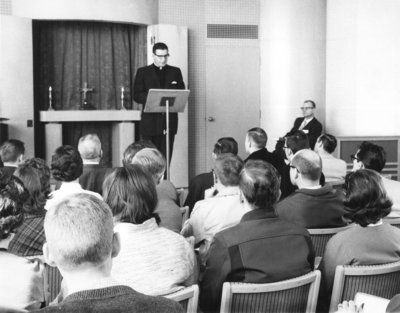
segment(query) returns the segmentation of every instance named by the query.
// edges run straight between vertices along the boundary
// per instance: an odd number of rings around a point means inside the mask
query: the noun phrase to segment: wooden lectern
[[[170,180],[170,172],[169,167],[170,163],[169,156],[170,152],[169,127],[169,113],[176,113],[183,112],[185,108],[188,98],[190,92],[189,90],[161,89],[150,89],[147,98],[144,111],[146,113],[165,113],[166,121],[166,131],[165,129],[166,143],[167,180]]]

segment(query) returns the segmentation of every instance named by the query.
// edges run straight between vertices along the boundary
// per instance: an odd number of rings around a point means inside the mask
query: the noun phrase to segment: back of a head
[[[337,146],[337,142],[336,138],[332,135],[328,134],[323,134],[318,138],[318,142],[321,142],[322,144],[323,149],[330,154],[334,152]]]
[[[305,179],[319,183],[322,171],[322,162],[320,156],[315,152],[309,149],[302,149],[295,154],[291,162]]]
[[[83,169],[83,162],[79,152],[76,148],[68,145],[64,145],[56,149],[52,157],[51,166],[51,172],[55,180],[69,182],[74,180],[80,177],[82,173]]]
[[[88,160],[92,160],[101,158],[101,148],[102,150],[101,142],[97,134],[89,134],[82,136],[79,140],[78,146],[78,150],[82,158],[83,159]]]
[[[92,264],[95,266],[103,263],[107,258],[111,257],[113,236],[113,219],[111,211],[105,202],[92,195],[82,193],[74,195],[74,197],[66,198],[58,203],[47,212],[45,219],[44,226],[47,244],[56,264],[61,268],[67,270],[73,270],[78,268],[83,265]]]
[[[379,174],[385,166],[386,162],[386,154],[383,147],[370,142],[365,141],[361,143],[361,144],[357,153],[358,158],[363,164],[366,169],[376,170]]]
[[[303,149],[309,149],[310,147],[308,137],[306,133],[300,130],[298,130],[292,133],[294,134],[287,137],[286,138],[286,144],[288,148],[290,148],[293,154]]]
[[[29,198],[24,204],[24,213],[34,213],[38,212],[43,209],[45,205],[51,191],[50,186],[50,170],[44,162],[44,160],[37,158],[27,160],[18,167],[14,174],[16,177],[20,178],[23,183],[29,194]]]
[[[379,174],[375,171],[367,169],[361,169],[354,172],[348,173],[345,178],[345,182],[344,186],[345,196],[344,204],[349,218],[356,223],[364,227],[368,225],[377,223],[381,218],[386,216],[391,212],[392,202],[388,197],[381,178]]]
[[[239,182],[239,176],[241,171],[243,167],[243,161],[237,156],[230,153],[226,153],[219,155],[215,161],[214,170],[217,178],[221,183],[222,185],[227,186],[238,186]]]
[[[166,161],[164,157],[160,151],[154,148],[144,148],[136,153],[132,159],[131,164],[137,164],[141,166],[149,172],[152,176],[156,183],[157,183],[164,173],[166,168]]]
[[[135,224],[140,224],[153,217],[159,222],[158,214],[154,213],[158,203],[158,199],[155,184],[153,179],[149,173],[139,165],[133,164],[118,168],[116,168],[111,174],[107,176],[103,184],[103,198],[110,207],[114,216],[117,221]]]
[[[231,153],[235,155],[237,155],[238,151],[238,144],[234,138],[230,137],[223,137],[219,139],[218,139],[217,143],[214,145],[214,149],[213,151],[215,155],[219,155],[225,153]]]
[[[137,152],[145,148],[156,148],[156,146],[149,140],[141,140],[134,142],[128,146],[125,150],[123,154],[123,163],[124,165],[131,164],[132,162],[133,157],[135,156]]]
[[[0,241],[6,238],[22,223],[23,219],[23,203],[27,200],[28,194],[24,187],[22,182],[17,178],[13,176],[9,177],[4,176],[1,178],[5,180],[0,181]]]
[[[247,135],[249,139],[255,146],[259,149],[265,148],[266,145],[268,140],[268,137],[266,133],[263,129],[259,127],[256,127],[249,130],[248,129]]]
[[[6,141],[1,145],[0,150],[0,156],[2,161],[5,162],[16,162],[21,155],[24,155],[25,151],[24,143],[19,140],[11,139]]]
[[[280,176],[275,167],[268,163],[260,160],[248,160],[245,164],[240,176],[239,187],[248,203],[255,209],[268,209],[273,210],[272,205],[279,199],[280,193]]]

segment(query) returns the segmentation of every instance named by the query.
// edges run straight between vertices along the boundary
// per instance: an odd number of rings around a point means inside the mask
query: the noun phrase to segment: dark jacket
[[[200,303],[202,310],[209,312],[219,311],[220,300],[222,292],[222,286],[225,281],[236,282],[261,283],[275,282],[303,275],[313,270],[314,266],[314,251],[308,231],[304,228],[280,219],[273,213],[272,208],[254,210],[245,214],[239,224],[216,234],[210,248],[204,276],[201,284]]]
[[[343,202],[343,194],[339,191],[335,190],[332,186],[328,185],[317,189],[298,189],[291,195],[276,204],[276,213],[283,219],[302,226],[306,228],[326,228],[341,227],[348,224],[342,219],[345,212]]]
[[[270,152],[265,148],[256,151],[250,154],[245,161],[246,162],[249,160],[262,160],[267,162],[273,165],[278,171],[282,176],[281,170],[284,165],[285,167],[285,163],[283,158],[281,158],[277,155]]]
[[[134,82],[134,100],[139,103],[145,106],[149,89],[185,89],[185,87],[180,69],[172,66],[166,65],[163,70],[165,73],[165,83],[162,87],[156,73],[157,68],[153,64],[148,66],[139,68],[137,71]],[[144,136],[153,136],[162,135],[165,128],[165,113],[143,113],[140,124],[140,134]],[[177,113],[170,113],[170,134],[176,134],[177,131],[178,121]]]
[[[214,184],[214,178],[213,173],[212,171],[207,173],[203,173],[198,175],[192,179],[189,185],[188,192],[184,205],[189,207],[189,212],[191,213],[193,209],[196,202],[204,199],[204,194],[205,190],[211,188]]]
[[[101,165],[95,164],[84,164],[83,168],[83,172],[79,179],[79,183],[80,183],[83,189],[91,191],[98,193],[102,196],[102,185],[105,178],[112,170],[111,168],[105,167]]]
[[[313,149],[318,138],[321,135],[322,131],[322,125],[315,117],[301,130],[306,130],[307,135],[309,140],[310,148]],[[297,130],[298,130],[304,120],[304,117],[299,117],[298,119],[297,117],[292,128],[285,136],[285,137],[291,135]]]

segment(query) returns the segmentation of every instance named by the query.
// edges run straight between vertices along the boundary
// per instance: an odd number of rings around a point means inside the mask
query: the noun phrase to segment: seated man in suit
[[[248,130],[245,141],[245,151],[250,154],[245,161],[246,162],[249,160],[262,160],[271,164],[280,172],[282,167],[285,165],[283,158],[279,158],[277,154],[274,154],[268,151],[266,147],[267,143],[268,137],[265,131],[262,128],[256,127]]]
[[[342,219],[345,212],[343,204],[343,194],[335,189],[330,185],[321,186],[319,182],[322,171],[322,166],[321,159],[317,153],[308,149],[304,149],[297,152],[292,159],[290,166],[290,175],[292,184],[300,188],[292,194],[276,204],[276,211],[279,217],[307,228],[328,228],[345,226],[347,223]]]
[[[301,130],[307,134],[309,142],[309,147],[313,150],[318,137],[322,134],[322,124],[315,118],[314,113],[316,106],[315,102],[311,100],[305,100],[303,104],[300,107],[303,117],[296,118],[296,119],[292,128],[284,137],[279,138],[276,144],[275,149],[273,153],[281,157],[284,157],[284,153],[283,148],[285,140],[285,137],[292,136],[296,131]]]
[[[213,169],[212,171],[205,173],[200,174],[193,178],[190,182],[188,190],[188,194],[185,201],[184,205],[189,207],[189,212],[193,212],[192,211],[197,201],[203,200],[205,197],[205,191],[213,187],[215,183],[215,177]],[[238,145],[235,139],[231,137],[221,137],[214,146],[212,157],[214,161],[219,155],[225,153],[231,153],[237,156],[238,150]]]
[[[318,139],[314,148],[315,151],[320,155],[322,162],[322,169],[324,173],[326,182],[344,181],[345,176],[347,171],[347,166],[345,161],[337,158],[332,155],[336,148],[337,144],[337,140],[333,135],[327,134],[322,134]]]
[[[92,191],[97,193],[102,194],[102,185],[105,177],[110,171],[110,169],[100,164],[101,159],[103,150],[102,152],[101,142],[97,134],[88,134],[81,137],[78,144],[78,150],[81,156],[83,163],[83,172],[79,179],[79,183],[80,183],[83,189]]]
[[[244,204],[250,211],[243,216],[239,224],[220,232],[215,235],[209,251],[205,273],[201,284],[200,303],[201,309],[206,312],[218,311],[222,292],[222,286],[225,281],[237,282],[260,283],[275,282],[303,275],[314,269],[314,253],[310,236],[306,229],[302,227],[283,220],[275,215],[273,206],[279,197],[279,174],[273,166],[263,161],[257,160],[249,160],[244,166],[239,178],[239,187],[243,196]]]
[[[23,162],[25,151],[24,143],[21,140],[11,139],[6,141],[1,145],[0,150],[0,156],[3,163],[3,168],[1,169],[3,173],[8,176],[12,176],[18,165]]]
[[[113,230],[114,225],[112,213],[106,202],[88,194],[77,194],[73,197],[65,198],[54,206],[46,215],[44,226],[47,243],[43,247],[45,261],[50,265],[58,267],[64,279],[66,296],[61,302],[56,305],[46,307],[38,312],[182,312],[182,309],[178,303],[165,298],[148,296],[137,292],[131,288],[120,284],[111,277],[112,259],[117,256],[120,250],[120,238]]]
[[[383,147],[370,142],[362,142],[355,155],[352,155],[351,157],[353,161],[353,167],[352,171],[364,168],[374,170],[379,173],[381,173],[386,163],[386,154]],[[382,181],[388,196],[393,202],[392,210],[388,217],[400,217],[400,182],[393,180],[387,178],[381,175]]]
[[[132,159],[130,164],[137,164],[148,171],[153,178],[157,189],[158,203],[157,207],[155,211],[159,216],[161,220],[159,225],[178,233],[181,231],[182,223],[182,215],[179,207],[175,200],[177,197],[176,187],[169,181],[164,181],[163,178],[166,167],[166,161],[161,152],[154,148],[144,148],[136,153]],[[162,188],[157,188],[162,182],[163,184]]]

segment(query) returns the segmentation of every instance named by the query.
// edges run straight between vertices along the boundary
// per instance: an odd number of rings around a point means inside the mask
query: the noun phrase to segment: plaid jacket
[[[43,253],[42,248],[45,241],[45,237],[43,225],[46,212],[43,208],[39,213],[35,214],[25,214],[23,224],[18,227],[14,236],[9,245],[8,250],[11,253],[21,256],[25,256],[42,255]]]

